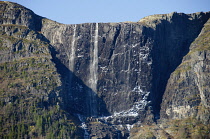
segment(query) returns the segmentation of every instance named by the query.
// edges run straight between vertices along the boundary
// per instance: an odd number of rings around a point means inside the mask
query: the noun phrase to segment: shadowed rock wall
[[[23,58],[29,58],[36,57],[35,63],[46,63],[50,69],[56,72],[50,79],[57,83],[42,80],[35,84],[24,86],[30,91],[43,95],[43,99],[48,102],[55,96],[56,100],[55,103],[65,111],[74,115],[82,115],[90,120],[86,128],[89,128],[90,136],[96,134],[102,138],[108,135],[110,139],[119,135],[126,138],[135,123],[150,123],[159,118],[160,110],[161,112],[161,118],[177,119],[194,116],[208,124],[209,110],[209,65],[209,48],[208,43],[209,19],[210,13],[196,13],[192,14],[174,13],[162,15],[155,15],[146,17],[137,22],[107,23],[91,23],[68,25],[61,24],[51,20],[38,16],[28,9],[20,5],[8,2],[0,2],[1,14],[0,22],[1,24],[1,38],[4,40],[2,44],[0,61],[2,65],[9,62],[17,60],[16,63]],[[54,83],[49,90],[37,87],[45,84],[50,85]],[[99,133],[105,128],[110,131],[103,134]],[[46,75],[50,77],[52,73],[46,70]],[[29,72],[31,76],[35,77],[35,72]],[[1,78],[2,82],[6,82],[6,79]],[[114,125],[114,128],[108,125]]]

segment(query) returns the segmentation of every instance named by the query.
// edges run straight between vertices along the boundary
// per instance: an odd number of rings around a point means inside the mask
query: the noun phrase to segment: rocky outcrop
[[[58,53],[57,57],[72,71],[74,75],[81,79],[92,91],[84,90],[88,96],[88,101],[91,101],[83,111],[92,109],[92,113],[88,112],[90,116],[99,116],[112,114],[115,112],[119,112],[129,109],[142,98],[150,91],[146,84],[150,83],[148,80],[151,62],[148,57],[149,53],[149,42],[142,32],[143,26],[136,24],[128,24],[124,23],[108,24],[96,23],[76,25],[58,25],[58,23],[52,23],[52,21],[44,21],[43,25],[42,32],[52,43]],[[145,78],[143,83],[141,75],[142,75],[145,74]],[[98,102],[97,97],[102,98],[102,102]],[[67,93],[76,92],[71,90],[70,89]],[[136,41],[132,39],[136,37]],[[71,78],[71,82],[75,80]],[[98,108],[94,108],[97,104]],[[69,78],[64,79],[69,81]],[[133,37],[129,38],[131,34]],[[53,32],[49,32],[50,29]],[[136,31],[140,29],[140,32]],[[143,88],[140,86],[146,86]]]
[[[0,20],[0,24],[13,24],[17,25],[26,26],[30,29],[39,31],[41,28],[41,19],[43,19],[39,16],[38,16],[32,11],[23,6],[9,2],[5,1],[1,1],[0,4],[1,4],[1,8],[0,6],[2,12],[0,14],[1,18]]]
[[[163,18],[154,18],[150,23],[150,20],[145,23],[145,19],[136,23],[95,23],[75,25],[64,25],[45,19],[43,22],[42,32],[50,41],[58,53],[58,58],[78,77],[100,97],[103,97],[103,101],[105,101],[108,112],[112,114],[118,112],[129,109],[133,106],[135,102],[139,102],[138,98],[143,98],[141,95],[152,91],[151,99],[155,102],[161,98],[158,92],[163,91],[170,74],[181,62],[183,56],[188,52],[190,43],[194,40],[199,33],[203,25],[209,17],[205,13],[201,13],[189,15],[174,13],[167,15],[157,15]],[[138,96],[138,92],[140,92],[141,96]],[[93,83],[92,80],[98,80]],[[179,27],[180,23],[183,26]]]
[[[72,115],[61,110],[60,106],[62,103],[62,83],[61,78],[56,68],[56,64],[53,62],[54,58],[52,55],[52,47],[49,42],[37,29],[36,25],[37,19],[42,19],[31,11],[22,6],[8,2],[0,2],[0,71],[0,126],[0,138],[35,138],[43,136],[50,138],[56,137],[61,138],[77,138],[74,133],[76,129],[75,123],[67,120],[72,119]],[[61,127],[63,128],[62,133],[61,132]]]
[[[43,22],[42,32],[50,41],[58,53],[57,56],[68,69],[86,85],[92,90],[85,89],[81,92],[86,92],[81,96],[76,96],[81,99],[72,100],[73,104],[80,104],[74,108],[80,107],[84,115],[100,117],[106,115],[112,115],[102,120],[111,124],[118,125],[128,124],[131,125],[138,121],[145,122],[144,118],[149,117],[153,120],[153,116],[148,116],[153,113],[157,119],[159,116],[160,106],[167,82],[170,75],[181,62],[183,57],[188,53],[190,45],[200,32],[203,26],[209,17],[209,13],[184,14],[174,13],[166,15],[156,15],[147,17],[136,23],[96,23],[73,25],[65,25],[45,19]],[[70,89],[69,85],[66,85],[66,94],[74,93],[79,91]],[[65,80],[65,82],[69,81],[68,76]],[[74,81],[71,76],[69,80]],[[130,118],[126,121],[124,117]],[[84,100],[85,97],[86,102],[79,100]],[[151,112],[147,112],[148,108]]]
[[[188,14],[178,13],[174,12],[174,13],[163,15],[155,15],[143,18],[140,22],[154,29],[154,44],[152,47],[153,52],[151,52],[153,63],[152,70],[153,68],[152,75],[153,75],[151,93],[151,99],[153,103],[153,107],[157,116],[159,112],[160,108],[160,104],[162,100],[162,96],[165,90],[166,85],[171,73],[174,71],[181,62],[183,57],[188,53],[190,45],[199,34],[203,26],[209,18],[209,13],[197,13],[186,15]]]
[[[1,47],[0,45],[1,55],[0,60],[1,64],[2,76],[2,82],[9,83],[2,85],[2,90],[7,89],[3,92],[7,93],[13,90],[16,87],[24,87],[16,92],[28,91],[36,95],[41,94],[50,95],[48,94],[54,92],[59,93],[58,88],[61,87],[61,83],[60,78],[56,70],[55,64],[50,60],[52,59],[51,52],[51,47],[48,40],[41,34],[35,30],[35,27],[33,27],[35,18],[34,20],[32,16],[36,16],[33,12],[19,5],[8,2],[1,2],[1,12],[1,19],[2,25],[1,23],[0,29]],[[10,88],[12,89],[7,88],[11,82],[5,79],[8,78],[15,81],[17,84]],[[21,82],[20,82],[14,78],[20,78]],[[38,73],[38,75],[33,75],[33,73]],[[13,85],[15,83],[11,81]],[[46,85],[51,85],[52,89],[51,87]],[[44,72],[46,73],[44,77]],[[54,84],[55,88],[53,86]]]
[[[209,75],[210,71],[209,62],[210,49],[209,44],[209,40],[210,20],[208,20],[204,26],[201,32],[194,42],[191,44],[189,53],[184,57],[182,62],[177,68],[171,75],[166,88],[161,106],[161,114],[162,118],[176,119],[180,119],[190,117],[195,117],[205,122],[205,123],[209,123],[209,111],[210,113],[209,104],[209,100],[210,100],[209,96],[210,88]]]
[[[88,136],[92,138],[127,138],[131,132],[134,138],[141,136],[142,132],[137,133],[137,130],[142,130],[142,125],[147,125],[152,126],[152,134],[147,135],[151,137],[158,137],[161,133],[165,137],[172,137],[164,129],[164,125],[152,125],[158,122],[168,119],[178,119],[187,118],[195,116],[197,120],[201,120],[205,123],[209,123],[209,81],[209,64],[208,57],[209,53],[208,40],[209,12],[205,13],[196,13],[192,14],[174,13],[162,15],[155,15],[146,17],[135,23],[130,22],[114,23],[91,23],[68,25],[61,24],[51,20],[38,16],[28,9],[20,5],[8,2],[0,2],[1,8],[0,18],[1,28],[1,55],[0,59],[2,72],[1,77],[1,82],[4,86],[2,96],[7,96],[2,99],[3,108],[9,107],[9,102],[14,98],[6,94],[22,87],[17,93],[31,93],[39,98],[31,106],[36,106],[42,109],[38,116],[46,110],[45,120],[45,131],[35,132],[33,137],[50,135],[56,128],[50,128],[49,120],[46,119],[51,119],[51,123],[59,119],[59,123],[55,122],[57,127],[61,132],[56,132],[56,137],[66,136],[70,132],[72,137],[78,134],[83,134],[79,131],[76,132],[75,126],[79,127],[78,121],[80,120],[81,126],[84,129],[84,139]],[[30,123],[30,126],[24,125],[27,127],[40,125],[40,117],[36,116],[37,123]],[[67,127],[59,126],[68,121]],[[25,98],[19,97],[27,101],[28,95],[24,94]],[[59,113],[55,116],[47,116],[53,113]],[[7,78],[15,81],[13,82],[8,82]],[[14,101],[16,105],[20,101]],[[162,120],[158,120],[160,114]],[[28,111],[32,111],[29,107]]]

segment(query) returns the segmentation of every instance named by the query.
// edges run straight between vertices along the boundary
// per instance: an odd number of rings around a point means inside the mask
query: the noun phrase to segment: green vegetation
[[[56,86],[59,86],[58,82],[56,82],[58,77],[56,76],[58,76],[55,71],[55,68],[49,65],[50,61],[50,60],[46,58],[30,57],[31,58],[17,60],[13,62],[6,62],[2,64],[0,64],[0,71],[1,69],[0,78],[5,81],[4,82],[4,87],[3,85],[1,89],[9,89],[14,91],[9,91],[7,93],[12,92],[10,93],[15,93],[14,90],[15,88],[18,90],[24,92],[28,90],[24,87],[30,86],[34,87],[38,90],[48,90],[47,92],[54,90]],[[46,63],[42,63],[42,61],[46,61],[47,62]],[[49,62],[48,64],[47,61]]]
[[[205,138],[210,138],[210,125],[206,125],[204,124],[200,121],[194,118],[186,118],[188,119],[178,120],[170,120],[169,128],[166,130],[170,131],[171,135],[176,138],[190,138],[194,139]]]
[[[210,34],[209,29],[210,31],[210,26],[209,24],[205,24],[205,25],[202,31],[203,31],[197,39],[192,43],[191,48],[192,46],[191,51],[184,57],[190,57],[188,56],[194,57],[193,54],[197,52],[200,53],[204,51],[210,51]],[[188,59],[189,60],[184,60],[181,64],[174,72],[174,73],[176,76],[180,74],[191,70],[191,65],[193,65],[193,61]],[[196,55],[198,55],[197,53]],[[190,59],[192,59],[191,57]]]
[[[2,61],[0,61],[0,138],[4,139],[41,138],[46,138],[51,139],[56,138],[78,138],[75,134],[77,131],[77,125],[71,120],[75,117],[60,108],[60,99],[55,95],[60,93],[60,89],[61,83],[60,78],[52,61],[48,43],[42,40],[39,33],[30,30],[23,26],[9,25],[0,26],[0,48]],[[7,32],[3,31],[7,30]]]
[[[202,31],[203,31],[199,37],[192,43],[193,49],[187,54],[190,55],[195,52],[204,51],[210,51],[210,44],[209,46],[210,40],[210,34],[209,29],[210,31],[210,25],[208,20],[208,23],[206,23]]]
[[[41,57],[31,57],[29,58],[24,58],[10,62],[6,62],[0,65],[0,71],[1,69],[0,78],[1,85],[0,96],[0,127],[1,131],[0,134],[0,138],[35,138],[39,137],[54,138],[66,138],[73,137],[76,130],[75,124],[71,122],[71,116],[70,116],[58,107],[59,100],[56,98],[50,98],[50,96],[55,90],[60,91],[56,88],[59,87],[59,78],[56,72],[54,67],[50,63],[50,59]]]
[[[177,75],[176,76],[180,74],[191,70],[191,66],[189,65],[181,65],[180,67],[175,70],[173,74]]]
[[[27,137],[34,138],[40,137],[53,138],[66,138],[73,137],[76,129],[75,125],[70,121],[67,119],[71,118],[66,114],[60,110],[55,106],[51,105],[53,106],[48,105],[47,107],[43,107],[43,103],[48,103],[37,97],[27,101],[26,102],[26,98],[22,96],[16,96],[16,100],[12,102],[8,103],[4,103],[4,104],[1,108],[0,112],[1,116],[0,123],[0,130],[1,128],[0,138],[29,138]]]
[[[207,125],[203,123],[195,118],[188,118],[184,119],[178,120],[175,119],[163,121],[161,121],[161,124],[155,125],[157,124],[152,124],[136,127],[134,127],[131,131],[131,138],[136,139],[142,138],[146,139],[150,139],[158,136],[159,138],[164,139],[172,138],[177,139],[205,139],[210,138],[210,124]]]

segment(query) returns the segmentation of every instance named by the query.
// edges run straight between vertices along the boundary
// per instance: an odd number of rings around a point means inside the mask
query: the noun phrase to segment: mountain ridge
[[[1,2],[1,37],[3,41],[1,41],[1,64],[1,84],[7,87],[2,87],[1,100],[3,116],[7,120],[1,120],[2,123],[7,123],[8,127],[2,131],[9,137],[21,137],[25,136],[29,138],[39,137],[82,138],[94,137],[101,138],[127,138],[130,136],[135,138],[136,134],[143,138],[141,126],[152,125],[159,122],[156,128],[165,134],[156,133],[152,128],[148,132],[148,136],[162,137],[177,136],[174,132],[169,132],[165,125],[168,121],[175,119],[185,121],[185,118],[191,118],[191,116],[177,117],[177,108],[168,104],[180,102],[183,98],[179,97],[174,100],[169,97],[175,93],[170,88],[170,84],[176,84],[176,79],[180,74],[178,66],[184,62],[183,57],[192,53],[195,48],[191,45],[194,40],[204,36],[208,32],[208,23],[210,12],[189,14],[178,13],[174,12],[170,14],[149,16],[135,23],[128,23],[124,22],[116,23],[90,23],[66,25],[35,15],[32,11],[13,3]],[[208,109],[201,110],[196,118],[190,121],[202,120],[205,124],[201,125],[205,130],[209,130]],[[205,55],[203,59],[207,62],[203,65],[208,69],[208,41],[205,46],[200,44],[196,44],[200,46],[199,50],[205,49]],[[196,83],[203,82],[207,84],[209,71],[206,70]],[[40,108],[34,111],[35,117],[27,116],[25,123],[18,118],[25,114],[29,114],[35,108]],[[19,107],[23,109],[21,114],[17,114],[19,110],[5,112],[5,109],[10,106],[12,102],[12,108]],[[36,97],[32,104],[22,106],[20,102],[27,104],[27,99]],[[206,92],[203,92],[202,99],[207,100],[209,91],[207,85]],[[189,106],[200,106],[200,101],[196,99]],[[183,111],[188,110],[188,106],[178,104]],[[189,111],[190,115],[197,115],[196,109]],[[9,95],[12,90],[16,90],[18,94]],[[7,117],[14,116],[16,120],[10,121]],[[192,88],[193,95],[200,93]],[[189,127],[189,134],[196,134]],[[51,124],[57,119],[59,119],[59,123]],[[179,83],[183,83],[187,79],[183,78],[183,82],[177,81]],[[10,129],[11,123],[14,123],[11,129]],[[139,128],[139,132],[134,130]],[[21,62],[22,58],[26,60]]]

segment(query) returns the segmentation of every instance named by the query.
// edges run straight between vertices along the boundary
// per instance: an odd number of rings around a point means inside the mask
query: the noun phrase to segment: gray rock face
[[[189,117],[195,117],[205,122],[205,123],[209,123],[209,115],[210,111],[209,107],[209,100],[210,100],[209,96],[210,88],[209,75],[210,71],[209,62],[209,57],[210,53],[209,46],[209,36],[210,38],[209,31],[210,27],[209,26],[210,20],[208,20],[204,26],[201,32],[194,42],[190,45],[190,51],[183,59],[182,63],[178,67],[171,75],[167,85],[166,90],[163,97],[163,101],[161,105],[162,109],[161,110],[161,116],[164,118],[175,119],[179,119]]]
[[[68,69],[76,76],[81,79],[83,83],[89,87],[91,91],[85,89],[88,101],[87,108],[83,109],[92,109],[93,111],[87,115],[95,116],[99,116],[112,114],[115,112],[119,112],[130,109],[134,104],[147,97],[150,86],[150,80],[151,66],[152,62],[149,56],[151,41],[142,34],[143,25],[122,23],[108,24],[96,23],[76,25],[59,25],[56,27],[52,25],[51,20],[49,24],[45,23],[43,25],[42,32],[52,43],[58,53],[57,56]],[[103,102],[98,102],[97,97],[101,98]],[[74,82],[74,78],[70,77],[70,82]],[[74,92],[70,89],[68,93]],[[49,32],[50,29],[53,32]],[[69,81],[69,78],[65,79]]]
[[[181,62],[183,57],[189,50],[190,45],[200,32],[203,26],[209,17],[209,13],[200,13],[188,15],[184,14],[173,13],[166,15],[158,15],[147,17],[136,23],[96,23],[73,25],[65,25],[54,22],[45,19],[42,28],[42,32],[55,48],[58,53],[57,56],[67,68],[87,86],[90,90],[84,88],[84,96],[78,95],[78,100],[72,99],[73,104],[79,104],[75,108],[80,107],[84,115],[91,116],[98,116],[111,115],[103,121],[116,125],[127,124],[131,125],[139,121],[144,122],[146,117],[154,118],[148,115],[147,108],[151,109],[153,114],[158,117],[160,109],[160,105],[167,81],[170,75]],[[68,85],[66,85],[67,94],[78,92],[77,90],[72,91]],[[70,78],[65,78],[65,82],[75,82],[71,75]],[[86,102],[81,103],[80,100],[84,100],[85,97]],[[130,117],[128,121],[124,119]]]
[[[190,109],[201,104],[206,108],[209,107],[209,81],[208,83],[209,75],[209,50],[194,52],[200,44],[190,45],[198,36],[204,24],[207,28],[210,13],[200,13],[190,14],[174,13],[163,15],[148,16],[135,23],[92,23],[68,25],[61,24],[36,15],[31,11],[17,4],[7,2],[1,5],[1,9],[12,9],[1,14],[0,22],[3,30],[8,35],[13,35],[21,29],[11,32],[10,28],[4,26],[12,24],[27,28],[23,34],[18,34],[20,38],[29,37],[28,39],[39,39],[45,42],[50,48],[42,50],[49,53],[48,60],[51,59],[55,66],[60,77],[58,81],[62,82],[58,84],[61,89],[57,95],[59,99],[59,105],[66,111],[72,114],[78,115],[82,115],[88,119],[85,131],[92,137],[109,138],[116,138],[118,135],[127,139],[130,129],[136,123],[150,123],[154,121],[154,117],[158,118],[161,110],[161,118],[180,118],[190,116],[190,114],[194,114],[204,120],[209,114],[195,114],[200,112],[196,109]],[[182,97],[185,91],[189,92],[190,102],[184,101]],[[14,45],[13,51],[21,50],[23,43],[17,42],[18,45]],[[1,55],[0,59],[2,62],[7,61],[11,57]],[[182,67],[187,68],[182,72],[176,73]],[[30,52],[20,56],[24,57],[30,56]],[[185,55],[189,52],[189,48],[191,53],[182,60]],[[104,129],[108,130],[106,133],[100,134]],[[35,33],[31,35],[26,34],[34,31]],[[27,53],[32,49],[34,48],[28,48]],[[191,95],[196,96],[195,100]],[[191,64],[186,66],[186,62]],[[15,55],[11,58],[17,58]],[[197,99],[198,94],[201,97]],[[201,32],[205,33],[205,29]],[[162,108],[160,110],[160,103]],[[81,120],[84,124],[86,122]],[[174,70],[176,71],[171,75]]]
[[[57,73],[55,65],[51,60],[52,58],[50,49],[50,45],[43,35],[22,25],[15,25],[7,23],[0,25],[0,56],[1,78],[0,76],[1,82],[1,102],[12,103],[9,101],[5,101],[6,99],[10,101],[13,96],[18,98],[19,94],[23,93],[27,93],[26,98],[28,97],[29,100],[36,96],[40,97],[44,100],[49,101],[52,99],[58,99],[59,94],[61,90],[60,89],[62,85],[61,82],[60,75]],[[11,93],[13,95],[8,95]]]
[[[205,22],[208,18],[208,14],[202,13],[189,15],[183,14],[174,13],[159,17],[159,15],[152,17],[147,17],[136,23],[96,23],[73,25],[65,25],[47,20],[43,20],[42,32],[55,48],[58,53],[57,56],[68,69],[86,85],[92,90],[92,93],[87,93],[89,104],[86,104],[87,108],[96,109],[87,115],[96,116],[109,114],[113,114],[116,112],[129,111],[130,108],[138,107],[136,113],[142,106],[142,110],[151,100],[154,108],[158,111],[161,100],[166,84],[171,72],[180,64],[183,56],[188,52],[190,43],[196,38]],[[97,97],[101,99],[102,102],[98,102]],[[71,82],[75,80],[70,77]],[[67,93],[75,92],[70,90]],[[69,81],[69,77],[65,79]],[[103,112],[105,108],[107,112]]]
[[[159,107],[162,100],[162,96],[164,92],[167,81],[170,75],[177,67],[181,63],[183,56],[185,56],[189,50],[190,45],[199,34],[202,28],[205,23],[209,18],[209,13],[197,13],[188,15],[180,13],[173,13],[166,15],[156,15],[147,17],[139,22],[143,22],[146,18],[150,21],[146,24],[154,29],[154,44],[151,52],[153,61],[153,67],[152,76],[153,74],[152,85],[151,97],[155,113],[159,113],[160,107]],[[158,19],[152,19],[156,17]]]
[[[0,24],[12,24],[26,26],[31,29],[39,31],[41,27],[41,17],[34,14],[34,12],[20,5],[4,1],[6,2],[1,2],[0,8],[5,12],[0,13],[1,18],[0,20]]]

